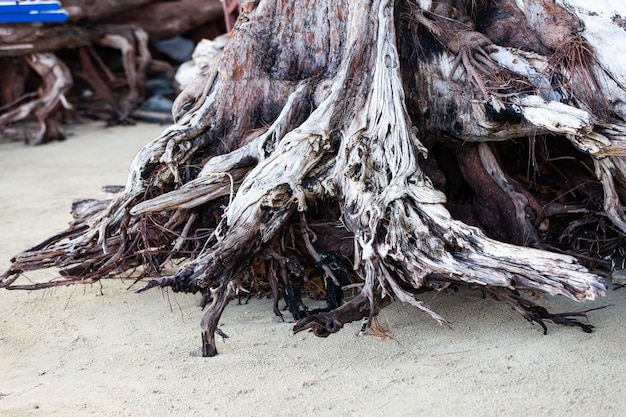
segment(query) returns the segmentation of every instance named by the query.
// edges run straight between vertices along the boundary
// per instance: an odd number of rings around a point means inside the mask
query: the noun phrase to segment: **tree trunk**
[[[366,318],[367,322],[394,298],[415,306],[445,325],[447,321],[416,296],[424,290],[441,290],[464,283],[481,288],[543,326],[544,319],[592,331],[573,314],[553,314],[519,295],[522,289],[590,301],[605,293],[603,281],[566,252],[597,263],[623,244],[626,222],[621,203],[625,188],[624,67],[607,55],[602,40],[626,38],[622,29],[603,36],[599,31],[618,24],[613,15],[567,1],[538,0],[466,1],[387,0],[349,1],[278,2],[261,0],[244,2],[229,45],[205,72],[177,98],[174,111],[175,124],[136,154],[126,186],[110,202],[77,206],[76,219],[69,229],[18,255],[0,282],[8,289],[28,289],[96,280],[143,264],[146,275],[155,277],[143,288],[170,287],[175,291],[202,292],[213,301],[202,319],[203,354],[215,355],[214,335],[220,315],[231,297],[258,284],[256,276],[268,283],[275,296],[305,285],[302,265],[325,266],[326,291],[349,273],[360,284],[360,294],[335,310],[315,312],[297,322],[294,331],[311,330],[318,336],[328,336],[350,321]],[[65,279],[41,283],[19,284],[23,271],[58,266]],[[173,258],[185,258],[173,275],[160,275]],[[568,244],[594,231],[595,244]],[[451,215],[451,211],[472,224],[483,226],[496,240]],[[503,231],[489,219],[489,213],[498,213]],[[336,251],[335,257],[319,256],[322,251]]]

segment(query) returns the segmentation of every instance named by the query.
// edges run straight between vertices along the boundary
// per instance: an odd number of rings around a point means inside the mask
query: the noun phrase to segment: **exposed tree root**
[[[501,301],[510,306],[532,323],[538,323],[543,330],[543,335],[547,334],[548,330],[543,320],[549,320],[556,324],[580,327],[585,333],[591,333],[595,326],[578,321],[575,317],[582,317],[587,318],[586,313],[608,307],[606,306],[575,312],[571,312],[555,314],[551,313],[545,308],[534,303],[520,296],[518,292],[506,289],[498,288],[490,288],[486,290],[491,293],[495,299]]]
[[[624,164],[623,123],[618,119],[604,121],[587,106],[577,106],[567,89],[546,74],[547,59],[529,46],[527,51],[497,45],[471,20],[486,15],[497,17],[486,1],[466,10],[463,2],[401,2],[373,0],[356,9],[345,2],[317,1],[308,9],[313,19],[301,19],[292,3],[279,7],[269,1],[249,2],[242,7],[230,44],[209,69],[177,99],[174,124],[135,156],[126,186],[103,211],[83,211],[69,230],[16,257],[10,270],[0,277],[0,287],[19,288],[16,281],[25,270],[59,266],[69,282],[91,281],[141,265],[153,277],[141,291],[156,287],[208,295],[211,303],[202,316],[202,355],[215,356],[219,319],[229,300],[251,284],[257,268],[274,297],[274,313],[282,317],[278,302],[282,295],[296,320],[294,331],[310,330],[325,338],[348,322],[373,317],[394,299],[409,303],[446,326],[448,321],[415,295],[463,283],[482,288],[543,327],[546,320],[591,331],[592,327],[575,319],[584,313],[553,314],[518,295],[517,290],[538,291],[579,301],[592,300],[606,292],[602,279],[579,264],[575,257],[496,241],[479,229],[451,217],[443,189],[461,200],[488,201],[488,207],[498,211],[508,229],[501,237],[516,244],[550,247],[549,234],[573,235],[574,228],[549,229],[549,220],[590,214],[596,201],[616,227],[603,236],[614,247],[623,241]],[[538,177],[544,171],[547,185],[515,177],[498,149],[513,149],[484,143],[539,136],[559,143],[568,151],[532,164]],[[344,285],[339,270],[324,264],[321,251],[334,251],[353,260],[349,271],[361,281],[359,294],[345,304],[329,290],[330,285]],[[310,268],[325,265],[329,311],[309,310],[299,296]],[[574,27],[570,14],[552,7],[544,12],[558,20],[559,35],[541,37],[542,51],[552,51],[560,40],[568,40]],[[589,171],[580,185],[573,173],[559,171],[561,158],[579,160],[581,166],[596,164],[596,179]],[[436,154],[437,144],[455,142],[460,164]],[[173,274],[163,274],[166,263],[175,258],[188,258]],[[312,234],[315,222],[324,224],[327,232],[339,222],[342,231]],[[438,190],[421,167],[438,176]],[[575,183],[552,188],[568,177]],[[538,24],[528,17],[528,28],[537,30]],[[533,144],[529,163],[539,155]],[[462,84],[467,94],[454,94]]]
[[[205,311],[202,317],[201,323],[202,349],[202,355],[206,357],[216,356],[217,352],[215,341],[215,334],[218,329],[218,323],[221,316],[232,295],[232,288],[229,281],[229,277],[225,276],[220,279],[220,283],[218,287],[211,291],[213,300],[211,304]]]
[[[317,337],[327,337],[331,334],[339,331],[345,323],[357,321],[365,317],[374,317],[382,308],[390,303],[390,299],[384,300],[377,294],[372,294],[374,298],[370,299],[365,293],[361,293],[347,303],[340,307],[329,312],[322,313],[311,316],[298,321],[294,326],[294,334],[306,330],[311,330]]]

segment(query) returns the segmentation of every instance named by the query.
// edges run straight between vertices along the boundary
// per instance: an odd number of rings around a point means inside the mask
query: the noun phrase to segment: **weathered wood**
[[[42,77],[42,86],[41,97],[18,106],[0,115],[0,126],[23,119],[31,114],[35,114],[40,126],[39,132],[31,142],[34,146],[47,141],[61,139],[65,137],[63,130],[59,121],[55,119],[54,112],[61,106],[71,108],[64,95],[72,85],[72,76],[65,64],[54,55],[49,53],[31,54],[27,59],[28,64]]]
[[[68,13],[70,21],[98,21],[110,16],[138,8],[139,7],[144,7],[150,3],[154,3],[161,0],[100,0],[96,1],[90,0],[63,0],[62,4],[64,8]]]
[[[0,57],[3,53],[18,56],[25,52],[24,59],[42,78],[41,97],[22,103],[8,103],[0,115],[0,127],[35,114],[41,127],[31,144],[37,144],[64,137],[60,122],[56,120],[55,110],[59,101],[67,108],[71,107],[64,94],[73,86],[73,77],[67,65],[51,52],[30,52],[28,51],[53,50],[78,47],[83,70],[76,75],[85,80],[96,90],[100,92],[109,107],[109,118],[118,122],[125,122],[132,110],[136,108],[142,97],[139,88],[144,79],[144,73],[151,61],[147,34],[140,27],[129,25],[103,25],[96,28],[91,27],[87,30],[74,26],[53,26],[42,28],[36,28],[24,39],[20,38],[16,43],[0,43]],[[122,57],[127,87],[127,93],[116,96],[100,77],[87,52],[90,44],[98,44],[120,50]],[[52,63],[43,65],[43,61]]]
[[[97,27],[90,26],[82,27],[66,24],[61,25],[47,26],[14,26],[8,25],[0,27],[0,56],[20,56],[45,51],[56,51],[65,48],[73,48],[88,45],[102,35],[102,31]]]
[[[46,25],[3,25],[0,29],[0,56],[15,56],[44,51],[56,51],[62,49],[88,45],[107,33],[114,26],[134,26],[142,28],[152,41],[171,37],[185,33],[201,25],[222,17],[222,9],[219,0],[184,0],[163,2],[152,0],[142,0],[124,1],[112,0],[87,3],[83,0],[75,0],[63,5],[69,14],[70,21],[64,24]],[[91,24],[80,24],[86,20]]]
[[[174,110],[175,123],[136,155],[125,187],[104,211],[85,220],[80,233],[66,232],[16,257],[13,267],[0,278],[0,286],[15,288],[22,271],[55,265],[77,280],[96,280],[113,271],[143,265],[155,276],[144,288],[170,287],[175,291],[213,293],[213,301],[202,318],[203,355],[216,355],[215,335],[220,316],[229,299],[259,260],[274,269],[263,273],[275,296],[299,277],[289,277],[285,260],[292,256],[303,264],[316,264],[316,243],[308,240],[307,225],[312,218],[327,224],[340,224],[351,239],[352,272],[363,282],[358,296],[338,309],[308,317],[296,325],[295,331],[309,329],[321,337],[337,331],[348,321],[371,318],[394,298],[413,305],[444,325],[448,321],[415,295],[425,290],[441,290],[463,283],[482,288],[540,325],[546,320],[591,330],[591,326],[578,322],[575,314],[553,314],[518,295],[523,289],[585,301],[605,294],[604,282],[571,256],[494,240],[479,229],[455,219],[446,208],[446,180],[470,180],[479,197],[481,184],[490,181],[482,200],[492,199],[512,231],[501,238],[540,247],[549,236],[549,214],[583,217],[591,212],[580,207],[597,204],[618,230],[606,234],[613,245],[623,242],[625,222],[622,204],[626,174],[623,158],[623,89],[618,68],[606,65],[594,52],[589,26],[579,25],[579,9],[563,8],[553,1],[524,0],[493,2],[369,0],[355,7],[348,1],[309,1],[303,14],[300,2],[277,3],[264,0],[244,3],[229,45],[177,99]],[[509,171],[497,149],[514,140],[532,142],[525,168],[540,166],[575,182],[580,178],[555,166],[562,158],[596,166],[596,179],[588,172],[589,183],[556,187],[552,181],[541,190],[526,173],[520,182]],[[457,156],[471,158],[448,168],[451,158],[436,160],[440,146],[452,143],[446,150],[462,147],[465,142],[476,142]],[[562,144],[556,157],[541,155],[534,147],[536,134],[546,142]],[[158,276],[167,259],[189,257],[173,275]],[[519,37],[501,27],[513,22],[504,11],[513,11],[523,30]],[[574,233],[570,226],[553,231],[547,247]],[[438,176],[439,190],[425,174],[425,167]],[[587,94],[591,85],[601,89],[599,101]],[[581,198],[574,194],[584,185],[590,188]],[[530,190],[543,194],[535,199]]]
[[[122,14],[118,14],[104,21],[114,24],[134,24],[139,26],[148,33],[149,38],[153,41],[169,38],[186,33],[208,22],[223,18],[222,6],[220,0],[179,0],[177,1],[154,2],[142,7],[135,7]]]
[[[80,66],[74,75],[92,87],[105,102],[101,110],[92,112],[99,115],[104,112],[109,122],[125,123],[131,113],[135,111],[143,97],[142,88],[146,70],[165,71],[173,79],[173,71],[169,64],[152,60],[148,47],[148,40],[157,40],[182,34],[208,22],[222,17],[222,9],[219,1],[183,0],[171,2],[148,0],[87,2],[83,0],[74,0],[63,3],[71,18],[65,24],[3,25],[0,29],[0,57],[26,57],[39,52],[51,53],[79,48]],[[109,88],[99,75],[102,65],[95,67],[91,59],[95,54],[92,45],[100,45],[120,50],[122,57],[127,88],[122,94]],[[16,107],[14,100],[20,98],[9,90],[12,78],[4,78],[2,85],[4,113],[0,115],[0,125],[30,116],[38,105],[36,101]],[[45,112],[47,119],[41,122],[49,132],[39,132],[34,143],[41,143],[43,135],[49,140],[63,137],[60,127],[49,112]],[[15,63],[6,71],[8,76],[16,72],[20,65]],[[35,116],[41,119],[43,112]]]

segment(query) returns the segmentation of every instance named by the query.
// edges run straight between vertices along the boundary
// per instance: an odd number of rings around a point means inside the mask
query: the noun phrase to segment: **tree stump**
[[[29,289],[94,281],[141,265],[151,278],[145,288],[164,287],[183,292],[202,292],[210,303],[202,319],[203,355],[216,355],[215,336],[220,316],[230,299],[264,281],[278,299],[280,293],[294,293],[306,283],[306,271],[317,264],[330,281],[339,286],[338,271],[321,262],[321,251],[335,251],[361,289],[358,295],[338,308],[310,314],[296,322],[294,331],[311,330],[320,337],[339,331],[346,322],[366,318],[366,325],[392,299],[408,303],[446,325],[448,321],[416,296],[426,290],[442,291],[463,284],[482,289],[544,327],[544,320],[592,331],[592,326],[576,320],[582,313],[553,314],[520,295],[523,290],[563,296],[579,301],[592,300],[606,292],[602,279],[580,264],[596,265],[622,245],[626,226],[622,204],[626,181],[624,137],[625,70],[606,54],[604,29],[620,24],[610,13],[595,11],[574,1],[505,0],[494,3],[486,1],[366,0],[356,5],[348,0],[279,3],[257,0],[243,3],[229,44],[208,69],[178,97],[174,110],[175,123],[139,152],[132,163],[127,184],[110,202],[78,204],[69,229],[16,256],[0,283],[7,289]],[[63,279],[40,283],[19,284],[22,272],[49,267],[60,267]],[[610,31],[611,44],[626,45],[625,31]],[[163,270],[172,259],[179,259],[176,272],[168,275]],[[578,238],[595,230],[595,244]]]

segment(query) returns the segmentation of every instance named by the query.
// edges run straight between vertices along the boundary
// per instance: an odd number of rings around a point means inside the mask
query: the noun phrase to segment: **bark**
[[[603,56],[586,20],[594,17],[593,12],[551,1],[412,1],[368,0],[355,7],[347,1],[291,2],[285,4],[262,0],[243,3],[229,46],[177,99],[174,111],[175,123],[139,152],[132,163],[127,184],[101,211],[81,211],[68,230],[19,255],[0,281],[7,289],[34,288],[18,281],[23,271],[59,266],[66,282],[89,282],[141,265],[152,278],[142,290],[161,286],[184,292],[200,292],[213,301],[202,317],[203,355],[216,355],[214,338],[220,315],[231,297],[264,279],[276,297],[303,286],[306,278],[288,263],[315,265],[321,246],[341,251],[336,258],[350,258],[350,271],[361,289],[357,296],[335,310],[316,313],[299,321],[293,329],[327,337],[348,322],[365,318],[367,323],[392,299],[409,303],[444,325],[449,323],[417,296],[422,292],[464,284],[481,288],[543,326],[544,319],[590,331],[592,326],[579,322],[576,313],[554,314],[520,296],[523,289],[590,301],[605,293],[603,280],[567,254],[542,250],[562,245],[566,237],[592,229],[559,227],[560,222],[595,214],[613,223],[595,243],[606,251],[622,243],[626,227],[621,201],[625,190],[623,70]],[[476,228],[453,218],[445,206],[467,206],[470,199],[477,221],[484,203],[500,215],[507,228],[496,240]],[[312,233],[312,223],[341,224],[341,236],[349,236],[349,250],[332,233]],[[186,258],[175,274],[159,276],[170,259]],[[587,168],[586,176],[561,169],[572,159]],[[571,189],[555,188],[564,177],[574,185]],[[515,11],[515,21],[504,11]],[[522,29],[517,36],[511,23]],[[544,147],[536,150],[536,137]],[[436,179],[437,189],[426,172]]]

